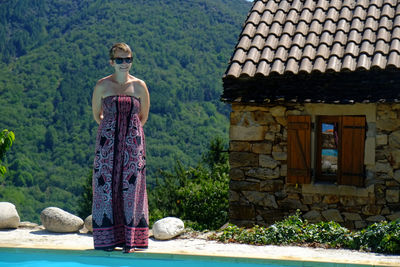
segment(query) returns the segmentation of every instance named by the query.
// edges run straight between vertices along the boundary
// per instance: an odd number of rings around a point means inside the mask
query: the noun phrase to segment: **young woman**
[[[95,155],[93,173],[93,236],[95,249],[100,249],[111,251],[116,247],[122,247],[125,253],[134,252],[134,248],[148,248],[148,210],[145,173],[145,141],[143,127],[148,117],[150,102],[148,90],[145,82],[129,74],[132,63],[132,53],[130,47],[124,43],[116,43],[110,50],[110,64],[114,69],[114,73],[99,80],[94,90],[92,100],[93,117],[99,125],[96,141]]]

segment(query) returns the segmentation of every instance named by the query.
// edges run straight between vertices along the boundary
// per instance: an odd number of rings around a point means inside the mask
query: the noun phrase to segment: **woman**
[[[124,253],[134,252],[134,248],[148,248],[148,210],[145,173],[145,140],[142,126],[146,123],[148,117],[150,102],[148,90],[145,82],[129,74],[132,63],[132,53],[130,47],[123,43],[116,43],[110,50],[110,64],[114,69],[114,73],[98,81],[93,93],[92,103],[93,117],[99,125],[97,134],[93,174],[93,236],[95,249],[100,249],[111,251],[116,247],[123,247]]]

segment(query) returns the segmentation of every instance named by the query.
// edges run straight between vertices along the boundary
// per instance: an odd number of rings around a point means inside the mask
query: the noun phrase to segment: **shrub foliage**
[[[307,245],[322,246],[336,248],[346,248],[372,252],[395,254],[400,254],[400,219],[390,222],[385,222],[375,223],[365,229],[356,232],[352,232],[335,222],[322,222],[315,224],[309,223],[308,221],[301,218],[301,214],[298,210],[296,214],[289,216],[283,220],[268,227],[255,226],[249,229],[241,228],[234,225],[230,225],[219,234],[213,236],[212,239],[216,239],[223,242],[234,242],[258,245]]]
[[[186,221],[186,225],[198,230],[211,229],[217,229],[228,221],[229,195],[228,196],[229,179],[228,174],[229,168],[227,155],[225,153],[222,139],[216,137],[211,143],[208,152],[204,155],[201,163],[195,168],[192,167],[186,168],[177,160],[174,172],[161,171],[162,180],[158,180],[155,188],[151,190],[149,195],[150,217],[151,223],[163,217],[170,216],[178,217]]]

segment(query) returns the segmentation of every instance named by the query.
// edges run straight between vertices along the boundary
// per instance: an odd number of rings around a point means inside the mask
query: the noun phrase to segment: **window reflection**
[[[336,175],[338,168],[338,130],[337,132],[338,127],[337,123],[322,123],[322,129],[321,137],[322,135],[321,158],[321,168],[322,174],[327,175]]]

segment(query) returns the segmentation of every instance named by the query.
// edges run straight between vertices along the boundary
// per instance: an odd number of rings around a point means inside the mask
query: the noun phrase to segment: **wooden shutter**
[[[311,163],[311,120],[310,116],[288,116],[288,150],[287,165],[288,169],[287,174],[287,183],[302,184],[311,182],[311,173],[310,169]]]
[[[339,179],[338,183],[344,185],[363,186],[364,178],[364,154],[365,132],[366,124],[364,116],[344,116],[340,119],[342,120],[341,127],[341,137],[340,168],[339,166],[340,172]]]

